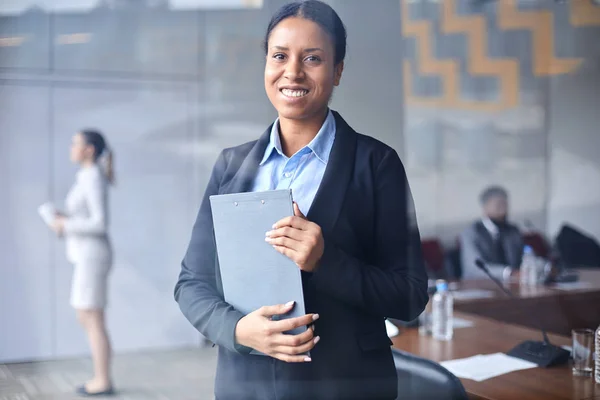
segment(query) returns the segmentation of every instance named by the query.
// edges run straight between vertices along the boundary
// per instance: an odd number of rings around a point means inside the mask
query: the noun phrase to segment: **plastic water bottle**
[[[432,297],[435,293],[435,280],[428,280],[428,301],[424,310],[421,314],[418,319],[419,323],[419,331],[418,329],[420,335],[427,336],[432,334]]]
[[[447,341],[452,339],[453,335],[453,298],[451,294],[448,290],[448,285],[446,281],[442,280],[438,280],[436,283],[436,292],[433,297],[432,302],[432,334],[435,339]]]
[[[522,261],[520,271],[520,285],[533,285],[537,284],[537,279],[538,275],[537,271],[538,267],[537,260],[535,254],[530,246],[524,246]]]
[[[596,383],[600,384],[600,326],[599,326],[595,333],[595,369],[594,373],[595,381]]]

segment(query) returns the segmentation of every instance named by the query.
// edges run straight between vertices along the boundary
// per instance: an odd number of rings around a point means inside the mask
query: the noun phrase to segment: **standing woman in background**
[[[83,396],[98,395],[110,395],[114,393],[110,376],[111,347],[105,323],[105,309],[107,302],[107,282],[112,263],[112,250],[108,234],[108,185],[114,182],[112,156],[102,135],[94,130],[83,130],[73,136],[70,154],[70,160],[80,166],[76,179],[66,198],[66,214],[58,214],[51,228],[59,235],[65,235],[67,258],[74,266],[70,303],[76,311],[79,322],[86,331],[91,349],[95,377],[77,389],[77,393]],[[102,159],[106,160],[104,168],[99,164]]]
[[[219,347],[214,393],[217,400],[293,399],[302,400],[391,400],[397,397],[397,377],[385,323],[386,317],[409,321],[417,317],[427,302],[427,277],[420,254],[420,242],[405,170],[395,150],[380,141],[354,131],[341,115],[328,107],[334,88],[340,84],[346,49],[346,31],[337,13],[324,2],[312,0],[287,4],[276,12],[268,26],[265,41],[264,85],[269,100],[278,113],[278,119],[255,141],[222,151],[215,165],[194,227],[174,294],[183,313],[200,332]],[[272,231],[266,232],[265,245],[293,260],[301,271],[305,304],[307,315],[281,320],[272,317],[290,312],[294,304],[267,304],[246,316],[224,300],[213,230],[212,215],[209,196],[237,192],[258,192],[274,189],[293,189],[295,215],[276,222]],[[298,336],[283,333],[300,326],[310,327]],[[252,348],[269,357],[250,355]],[[377,74],[377,59],[372,59],[373,74]],[[356,101],[368,101],[356,93]],[[372,130],[376,133],[382,127],[373,125]],[[387,84],[384,91],[394,90]]]

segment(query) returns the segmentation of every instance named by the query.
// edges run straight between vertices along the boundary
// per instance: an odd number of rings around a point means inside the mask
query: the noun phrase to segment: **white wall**
[[[264,58],[259,47],[267,17],[258,10],[211,11],[210,18],[200,11],[152,12],[124,11],[48,15],[38,12],[17,16],[0,16],[0,37],[26,37],[19,46],[0,46],[0,262],[0,362],[67,357],[89,354],[88,343],[69,303],[72,267],[66,260],[63,241],[56,238],[42,222],[35,209],[48,199],[63,208],[65,195],[74,181],[76,170],[68,158],[71,136],[84,127],[102,130],[114,152],[117,183],[110,192],[110,230],[116,257],[109,287],[108,323],[116,352],[198,345],[201,336],[181,314],[172,294],[203,192],[218,153],[225,147],[249,141],[260,135],[275,115],[265,96],[261,74]],[[89,41],[68,44],[57,40],[57,36],[85,32]]]
[[[550,166],[550,186],[549,207],[547,215],[549,232],[555,235],[565,221],[571,223],[600,240],[600,65],[591,66],[580,74],[555,80],[552,89],[551,115],[549,140],[551,145]]]

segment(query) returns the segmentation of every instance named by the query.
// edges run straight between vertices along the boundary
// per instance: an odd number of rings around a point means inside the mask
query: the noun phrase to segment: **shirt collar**
[[[494,237],[498,235],[499,231],[498,227],[492,222],[490,218],[486,217],[482,218],[482,222],[484,226],[489,233]]]
[[[336,123],[332,112],[329,109],[326,119],[315,137],[306,147],[299,151],[301,151],[306,148],[310,149],[320,161],[326,164],[328,161],[335,137],[336,131]],[[265,150],[265,153],[259,165],[263,165],[275,151],[281,156],[285,157],[282,150],[281,142],[279,132],[279,117],[274,123],[271,129],[270,140]]]

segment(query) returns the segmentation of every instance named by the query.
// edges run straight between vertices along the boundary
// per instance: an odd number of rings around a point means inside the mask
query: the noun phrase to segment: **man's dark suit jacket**
[[[248,355],[249,349],[235,343],[235,327],[242,314],[224,301],[214,238],[209,195],[249,191],[269,140],[270,126],[257,141],[223,151],[217,160],[200,209],[175,290],[175,296],[184,315],[206,337],[219,346],[215,393],[218,400],[270,399],[395,399],[397,394],[397,380],[384,318],[411,320],[419,316],[427,302],[427,277],[420,252],[419,236],[404,168],[396,152],[386,145],[372,138],[357,133],[335,112],[336,136],[323,179],[307,217],[321,227],[326,248],[315,273],[302,273],[306,312],[321,315],[315,326],[315,334],[322,338],[311,352],[312,362],[289,364],[269,357]]]
[[[473,279],[480,278],[487,279],[485,273],[476,267],[475,260],[479,258],[489,264],[490,270],[496,274],[500,274],[502,269],[506,266],[510,266],[516,269],[520,267],[524,245],[522,235],[517,227],[509,223],[503,228],[501,236],[501,244],[506,259],[504,263],[500,263],[495,245],[494,239],[484,225],[482,221],[478,221],[473,224],[461,234],[461,253],[462,275],[462,279]]]

